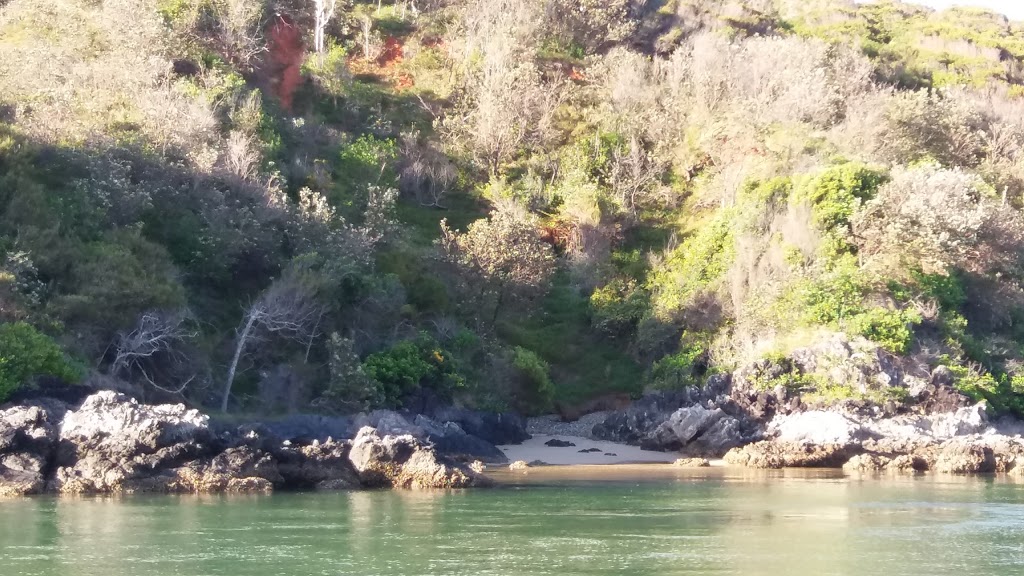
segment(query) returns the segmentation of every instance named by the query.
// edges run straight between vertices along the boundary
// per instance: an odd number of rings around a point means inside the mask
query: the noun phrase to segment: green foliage
[[[655,304],[660,309],[670,311],[680,310],[686,307],[697,294],[712,287],[723,276],[734,256],[734,233],[732,223],[733,213],[728,210],[722,210],[710,221],[700,227],[677,248],[669,254],[664,266],[653,271],[650,277],[650,289],[655,295]]]
[[[700,385],[702,377],[707,373],[707,357],[710,340],[706,334],[699,334],[683,333],[680,349],[677,353],[665,356],[653,364],[649,378],[649,383],[652,388],[659,390],[677,390],[690,386]]]
[[[636,282],[631,279],[627,280],[616,278],[606,285],[595,290],[590,297],[590,305],[592,317],[592,323],[594,327],[611,336],[625,336],[630,334],[647,312],[650,306],[649,295],[637,286]]]
[[[87,325],[110,332],[131,326],[142,312],[149,310],[173,309],[181,306],[185,299],[183,287],[177,282],[175,271],[165,250],[141,237],[137,230],[122,229],[109,232],[103,240],[83,247],[71,269],[70,282],[66,292],[55,301],[58,314],[70,324]]]
[[[773,353],[767,355],[752,366],[752,370],[747,376],[748,382],[755,390],[770,391],[779,386],[798,392],[808,386],[811,381],[801,372],[794,365],[790,358],[780,353]]]
[[[850,332],[861,335],[876,343],[886,350],[894,354],[903,355],[909,352],[914,339],[914,327],[921,322],[921,316],[912,310],[895,310],[887,308],[877,307],[867,310],[849,319],[847,326]]]
[[[366,185],[392,185],[396,178],[393,164],[397,156],[397,146],[393,139],[379,139],[366,133],[341,149],[335,164],[335,188],[330,197],[334,205],[340,207],[345,214],[358,214],[364,207]]]
[[[512,353],[512,364],[520,374],[524,385],[524,404],[531,411],[537,413],[543,413],[550,410],[553,406],[553,401],[555,394],[555,387],[549,376],[549,364],[532,351],[519,346],[515,346]]]
[[[428,387],[446,396],[465,386],[465,380],[457,371],[452,356],[432,338],[424,333],[414,340],[401,341],[388,349],[368,356],[363,365],[365,373],[380,384],[385,405],[395,406],[403,396],[412,392],[419,387]]]
[[[384,403],[384,394],[381,383],[368,376],[353,349],[352,339],[342,337],[336,333],[332,333],[327,341],[329,377],[327,388],[322,395],[323,400],[344,410],[365,410]]]
[[[24,322],[0,324],[0,403],[21,387],[29,384],[32,378],[38,376],[53,376],[70,383],[76,382],[81,376],[80,369],[68,360],[59,346],[50,338]]]
[[[958,311],[968,301],[962,275],[957,271],[946,274],[933,273],[929,274],[914,269],[912,276],[917,286],[925,296],[935,299],[944,311]]]
[[[379,253],[377,259],[377,270],[383,274],[394,274],[399,280],[405,290],[407,300],[415,309],[416,313],[434,313],[447,311],[450,306],[450,299],[445,285],[428,265],[425,257],[397,250],[388,250]]]
[[[534,351],[550,365],[553,378],[556,383],[555,400],[560,404],[573,405],[599,395],[619,392],[640,393],[644,373],[637,362],[624,351],[621,344],[610,343],[596,334],[591,328],[590,301],[571,285],[568,273],[561,271],[554,276],[551,289],[542,301],[538,312],[527,315],[510,315],[496,326],[498,335],[511,344]]]
[[[834,325],[860,312],[866,291],[863,272],[858,268],[856,260],[852,255],[846,255],[835,262],[832,269],[819,277],[798,282],[793,288],[799,310],[803,310],[805,322],[814,325]]]
[[[824,231],[834,231],[846,234],[852,216],[862,203],[873,197],[879,186],[885,182],[886,176],[884,172],[858,163],[847,163],[832,167],[819,174],[801,179],[795,188],[794,199],[807,201],[813,208],[814,221]]]

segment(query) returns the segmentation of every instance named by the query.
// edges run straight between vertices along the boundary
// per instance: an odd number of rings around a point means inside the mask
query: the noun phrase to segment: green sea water
[[[904,477],[900,478],[848,477],[836,472],[763,472],[724,470],[683,471],[661,466],[613,470],[552,470],[500,475],[498,488],[447,492],[382,491],[321,494],[281,494],[257,497],[144,497],[61,499],[46,497],[0,501],[0,576],[205,576],[546,574],[631,575],[1024,575],[1024,485],[1005,478]]]

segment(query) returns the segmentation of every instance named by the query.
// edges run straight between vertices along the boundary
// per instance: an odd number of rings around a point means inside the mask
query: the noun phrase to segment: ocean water
[[[838,472],[681,470],[663,466],[533,470],[526,474],[499,473],[498,488],[447,492],[384,491],[260,496],[142,496],[76,499],[44,497],[0,501],[0,576],[125,576],[460,575],[464,574],[637,575],[1024,575],[1024,485],[1004,477],[962,478],[943,476],[891,477],[847,477]]]

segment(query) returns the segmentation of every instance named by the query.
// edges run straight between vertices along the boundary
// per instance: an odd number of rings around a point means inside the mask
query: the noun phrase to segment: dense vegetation
[[[113,386],[154,397],[177,396],[234,411],[353,410],[412,403],[427,393],[477,406],[541,412],[607,394],[696,385],[708,374],[786,353],[836,331],[869,338],[910,366],[950,366],[962,390],[1006,410],[1024,409],[1024,27],[982,10],[932,11],[890,1],[860,5],[844,1],[420,0],[394,3],[239,0],[7,0],[0,10],[0,398],[41,376]]]

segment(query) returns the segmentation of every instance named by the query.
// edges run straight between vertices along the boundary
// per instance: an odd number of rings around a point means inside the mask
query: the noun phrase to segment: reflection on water
[[[651,466],[632,468],[530,470],[528,474],[495,474],[503,486],[493,490],[437,492],[368,492],[237,497],[213,496],[68,499],[43,498],[0,501],[0,574],[7,576],[331,575],[514,574],[875,575],[1024,575],[1024,486],[1006,478],[904,477],[846,477],[835,471],[684,470]]]

